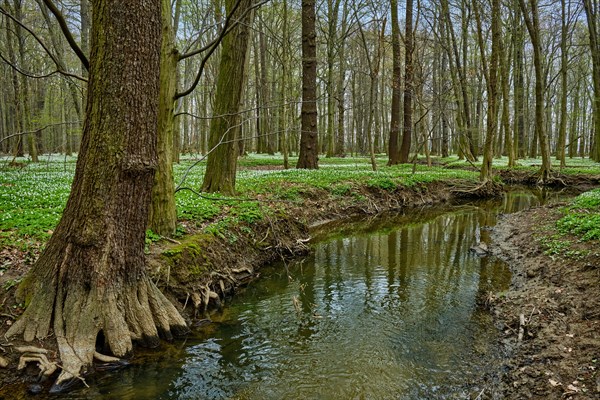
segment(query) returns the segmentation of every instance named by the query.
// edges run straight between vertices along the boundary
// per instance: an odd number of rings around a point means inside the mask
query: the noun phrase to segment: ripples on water
[[[476,203],[447,209],[410,210],[409,215],[386,216],[373,222],[346,225],[317,244],[313,255],[285,266],[277,265],[263,269],[263,277],[230,302],[224,310],[212,315],[214,325],[161,359],[101,377],[92,388],[73,393],[71,398],[252,399],[402,399],[474,398],[483,390],[486,396],[494,397],[490,390],[498,371],[497,333],[487,312],[478,310],[477,301],[491,292],[500,292],[508,287],[510,276],[505,265],[490,257],[478,258],[468,250],[478,240],[486,241],[486,231],[482,227],[494,225],[497,212],[510,212],[537,204],[536,196],[511,193],[503,202]]]

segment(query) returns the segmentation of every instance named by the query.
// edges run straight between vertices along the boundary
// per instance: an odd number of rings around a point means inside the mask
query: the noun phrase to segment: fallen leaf
[[[568,384],[567,389],[573,392],[578,392],[581,390],[573,385],[569,385]]]
[[[549,379],[549,383],[554,387],[561,385],[561,383],[552,379]]]

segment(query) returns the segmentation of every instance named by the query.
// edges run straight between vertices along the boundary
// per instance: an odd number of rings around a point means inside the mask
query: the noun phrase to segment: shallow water
[[[498,213],[515,211],[539,204],[546,199],[531,192],[515,191],[507,194],[502,201],[477,202],[440,208],[412,209],[405,215],[394,214],[373,220],[328,227],[326,234],[321,234],[312,255],[285,265],[273,265],[262,270],[262,278],[254,282],[223,309],[211,316],[213,322],[191,339],[168,347],[167,351],[126,369],[95,377],[91,388],[77,390],[60,398],[179,399],[421,399],[496,397],[492,389],[501,367],[497,331],[488,312],[479,309],[478,301],[508,288],[511,274],[503,263],[491,257],[478,257],[468,249],[479,241],[487,241],[487,227],[494,225]]]

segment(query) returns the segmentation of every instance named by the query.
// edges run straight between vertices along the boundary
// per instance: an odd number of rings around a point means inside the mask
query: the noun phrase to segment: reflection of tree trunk
[[[396,270],[398,266],[397,260],[397,256],[398,248],[397,250],[398,239],[397,230],[392,230],[387,236],[387,244],[388,266],[388,291],[391,292],[392,290],[392,285],[396,284],[395,279]]]

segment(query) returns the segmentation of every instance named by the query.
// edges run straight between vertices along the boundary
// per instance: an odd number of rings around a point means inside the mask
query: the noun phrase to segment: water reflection
[[[264,269],[262,280],[253,284],[222,311],[212,316],[215,323],[204,332],[161,360],[133,367],[114,375],[106,375],[92,388],[73,393],[71,398],[250,399],[388,399],[468,398],[492,387],[497,365],[496,332],[487,313],[478,311],[477,301],[491,292],[497,292],[508,288],[510,277],[506,266],[491,257],[480,258],[468,251],[475,242],[488,240],[487,226],[493,226],[498,212],[512,212],[539,204],[546,196],[514,191],[501,200],[458,205],[448,209],[411,210],[407,215],[388,216],[369,222],[341,226],[331,230],[310,256],[284,267],[279,265]]]

